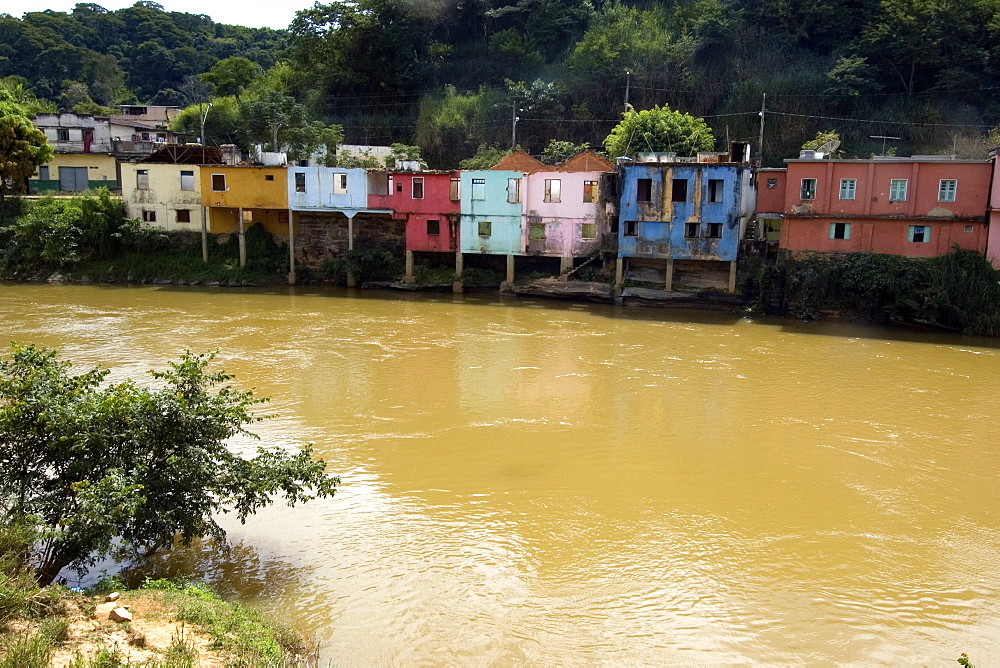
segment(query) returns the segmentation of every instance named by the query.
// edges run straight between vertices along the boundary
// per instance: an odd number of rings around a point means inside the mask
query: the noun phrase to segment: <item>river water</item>
[[[242,384],[270,397],[272,418],[256,426],[265,444],[312,444],[344,481],[335,498],[295,507],[271,507],[243,525],[224,519],[234,548],[225,554],[200,544],[159,559],[146,573],[205,577],[223,593],[276,613],[321,643],[324,665],[610,665],[742,662],[950,663],[965,651],[978,665],[1000,664],[1000,410],[1000,351],[987,341],[839,324],[746,321],[718,314],[611,308],[466,295],[423,296],[298,290],[251,292],[190,288],[4,285],[0,290],[2,338],[51,346],[79,365],[107,365],[118,379],[162,367],[184,349],[214,350]]]

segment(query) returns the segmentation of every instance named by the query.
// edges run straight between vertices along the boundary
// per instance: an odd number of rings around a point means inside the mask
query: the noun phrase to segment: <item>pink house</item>
[[[993,187],[990,192],[989,211],[989,225],[986,255],[995,269],[1000,269],[1000,178],[1000,161],[997,157],[998,148],[991,151],[993,163]]]
[[[881,157],[868,160],[838,160],[816,159],[804,151],[801,159],[787,160],[784,213],[780,237],[781,247],[793,250],[848,252],[866,251],[920,257],[945,255],[955,246],[985,253],[987,245],[987,215],[992,169],[990,161],[953,159],[948,156]]]
[[[602,176],[615,168],[610,162],[588,150],[573,157],[558,165],[546,165],[519,151],[504,158],[493,169],[518,171],[525,174],[520,184],[520,200],[523,204],[523,222],[521,228],[521,250],[526,255],[561,257],[563,271],[572,268],[573,257],[585,257],[599,250],[602,236],[608,233],[608,224],[601,199],[600,186]]]

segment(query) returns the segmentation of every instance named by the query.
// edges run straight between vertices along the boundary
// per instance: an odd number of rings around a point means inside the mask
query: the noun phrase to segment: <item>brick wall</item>
[[[296,259],[305,266],[320,266],[325,259],[344,255],[348,249],[348,218],[342,214],[334,212],[304,212],[296,215]],[[405,221],[392,219],[388,214],[375,214],[359,213],[354,218],[354,250],[385,248],[402,258],[405,250]]]

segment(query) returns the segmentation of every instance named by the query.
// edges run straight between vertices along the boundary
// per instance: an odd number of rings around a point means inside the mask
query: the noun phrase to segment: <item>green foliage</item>
[[[327,259],[323,264],[322,273],[328,280],[341,285],[346,284],[348,275],[352,275],[358,280],[363,282],[372,280],[397,278],[401,273],[401,267],[398,259],[392,251],[385,249],[355,249],[349,251],[342,257]]]
[[[504,157],[510,154],[511,150],[506,150],[500,149],[494,146],[480,145],[473,157],[461,161],[459,164],[460,169],[469,170],[484,170],[492,168],[495,165]]]
[[[491,286],[498,285],[501,281],[501,275],[497,272],[490,269],[475,267],[466,267],[463,272],[460,280],[464,282],[466,286]]]
[[[543,151],[541,157],[541,161],[546,164],[554,165],[559,164],[576,155],[590,148],[589,143],[575,144],[571,142],[552,139]]]
[[[0,483],[0,521],[35,524],[40,535],[29,556],[39,583],[48,584],[63,567],[71,566],[82,572],[104,556],[134,557],[171,543],[176,534],[185,540],[205,536],[224,541],[225,533],[215,520],[217,512],[233,512],[240,521],[281,496],[290,504],[333,494],[338,479],[325,476],[323,462],[312,459],[309,447],[294,454],[260,447],[250,460],[228,449],[225,441],[235,435],[255,437],[246,427],[259,419],[252,410],[264,401],[231,386],[232,374],[207,371],[214,354],[198,355],[187,352],[165,372],[149,372],[157,387],[141,387],[131,381],[105,384],[108,371],[97,368],[77,374],[51,350],[13,344],[10,358],[0,361],[0,462],[6,473]]]
[[[603,141],[609,156],[634,155],[639,152],[668,151],[676,152],[680,156],[693,156],[699,151],[710,151],[714,146],[714,137],[711,130],[703,120],[681,112],[672,110],[667,106],[657,107],[637,112],[629,108],[623,115],[623,119]]]
[[[34,126],[26,115],[24,108],[15,102],[13,96],[4,89],[0,89],[0,203],[8,194],[16,194],[23,191],[29,177],[36,171],[37,167],[52,159],[53,151],[44,134]]]
[[[965,668],[975,668],[974,664],[972,664],[967,654],[963,652],[957,662]]]
[[[834,130],[818,131],[815,138],[802,144],[801,148],[804,150],[817,150],[832,141],[840,141],[840,134]],[[832,158],[841,154],[842,152],[838,150],[826,156]]]
[[[242,128],[242,110],[235,97],[215,97],[210,100],[211,107],[206,104],[194,104],[184,108],[171,124],[172,130],[194,137],[201,136],[201,118],[205,117],[205,136],[201,142],[206,145],[236,144],[245,147],[249,143]]]
[[[140,243],[152,233],[148,228],[143,228],[137,220],[126,218],[121,200],[112,198],[106,189],[101,189],[95,195],[66,199],[45,198],[31,204],[24,215],[0,222],[0,237],[4,242],[0,255],[0,271],[10,274],[71,269],[82,261],[112,257]]]
[[[238,100],[240,95],[248,88],[253,80],[261,74],[261,66],[246,58],[238,56],[234,56],[217,61],[208,72],[201,75],[201,79],[214,87],[215,94],[219,96],[233,96]]]

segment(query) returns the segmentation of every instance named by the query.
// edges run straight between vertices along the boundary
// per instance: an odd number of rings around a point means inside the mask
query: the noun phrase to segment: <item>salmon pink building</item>
[[[1000,160],[998,160],[997,153],[1000,149],[994,149],[991,153],[993,164],[993,188],[991,188],[989,206],[989,222],[986,254],[987,258],[996,269],[1000,269],[1000,172]]]
[[[369,194],[369,208],[391,210],[393,218],[405,221],[406,280],[413,281],[414,252],[456,253],[459,249],[460,235],[460,180],[458,172],[444,171],[393,171],[384,175],[385,182],[370,190],[377,194]]]
[[[848,252],[866,251],[917,257],[945,256],[954,246],[985,253],[987,245],[987,209],[989,205],[992,164],[985,160],[960,160],[945,156],[882,157],[865,160],[812,159],[811,152],[804,151],[799,159],[786,161],[785,206],[780,238],[782,248],[805,251]]]

